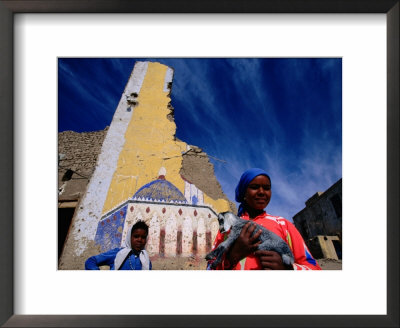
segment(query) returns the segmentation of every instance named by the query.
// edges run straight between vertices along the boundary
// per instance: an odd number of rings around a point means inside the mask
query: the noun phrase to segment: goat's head
[[[224,233],[230,230],[237,218],[232,212],[225,212],[218,214],[219,229],[221,233]]]

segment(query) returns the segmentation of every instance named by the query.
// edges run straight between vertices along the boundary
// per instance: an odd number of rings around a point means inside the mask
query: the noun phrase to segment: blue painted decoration
[[[103,219],[99,222],[95,238],[95,243],[101,246],[101,250],[103,252],[120,246],[122,237],[122,233],[125,221],[127,210],[127,205],[122,207],[115,210],[110,213]]]
[[[173,202],[173,201],[187,203],[186,199],[179,189],[173,185],[173,184],[166,180],[161,178],[153,181],[141,187],[134,195],[131,199],[137,199],[142,198],[146,200],[154,201],[158,201]]]

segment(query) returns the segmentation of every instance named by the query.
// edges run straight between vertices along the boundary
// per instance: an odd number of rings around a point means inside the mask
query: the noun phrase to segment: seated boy
[[[85,270],[100,270],[100,266],[106,265],[110,266],[110,270],[152,270],[152,265],[149,256],[145,249],[144,250],[147,241],[148,231],[148,225],[143,221],[139,221],[129,228],[127,234],[125,241],[122,246],[122,248],[116,248],[100,254],[91,257],[86,260],[85,265]]]

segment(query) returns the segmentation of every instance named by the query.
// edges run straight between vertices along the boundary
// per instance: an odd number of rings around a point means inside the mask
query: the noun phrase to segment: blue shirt
[[[114,270],[114,261],[117,254],[122,248],[116,248],[106,252],[93,256],[87,259],[85,263],[85,270],[100,270],[100,266],[106,265],[110,266],[110,270]],[[135,255],[134,253],[130,253],[121,266],[119,270],[142,270],[142,265],[140,260],[139,255]],[[152,270],[152,265],[150,261],[149,269]]]

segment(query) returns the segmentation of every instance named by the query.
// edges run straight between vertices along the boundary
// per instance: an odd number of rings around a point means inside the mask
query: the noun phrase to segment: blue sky
[[[186,143],[200,147],[209,155],[225,161],[209,160],[214,164],[215,174],[228,198],[234,202],[234,189],[243,171],[252,167],[264,168],[270,175],[272,182],[272,197],[267,209],[269,213],[282,216],[290,220],[294,215],[305,207],[304,202],[316,192],[325,190],[342,177],[342,62],[340,58],[175,58],[60,58],[58,64],[58,132],[70,130],[79,132],[100,130],[109,125],[136,60],[158,61],[175,69],[171,97],[177,128],[176,136]]]

